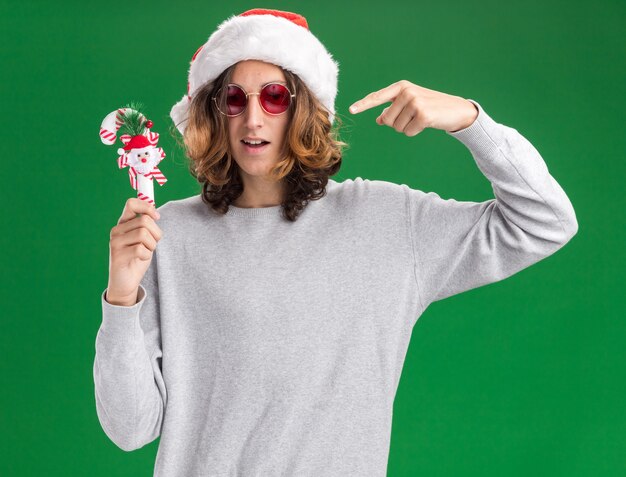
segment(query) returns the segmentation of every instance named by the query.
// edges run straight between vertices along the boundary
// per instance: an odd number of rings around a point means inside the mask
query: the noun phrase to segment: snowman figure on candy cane
[[[108,114],[103,121],[100,130],[100,138],[105,145],[114,145],[117,133],[120,128],[127,133],[119,137],[125,147],[118,149],[118,164],[119,168],[129,167],[129,175],[131,186],[136,189],[138,198],[147,201],[155,206],[154,196],[153,177],[162,186],[167,180],[157,166],[165,156],[163,149],[157,146],[159,135],[149,130],[154,124],[138,111],[139,107],[135,103],[126,107],[121,108]]]

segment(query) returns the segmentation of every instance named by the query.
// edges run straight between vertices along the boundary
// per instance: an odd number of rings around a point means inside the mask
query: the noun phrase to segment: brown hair
[[[289,123],[278,163],[269,173],[275,181],[285,180],[286,192],[282,203],[283,215],[289,221],[295,221],[309,201],[322,198],[326,193],[328,178],[339,171],[342,159],[342,148],[349,146],[338,139],[339,125],[331,125],[326,109],[296,74],[282,68],[289,88],[296,96],[289,110]],[[236,63],[225,70],[215,81],[200,88],[191,101],[188,119],[183,138],[185,144],[180,144],[179,135],[174,137],[185,151],[191,173],[202,186],[202,200],[213,210],[222,214],[227,213],[229,206],[244,192],[238,165],[232,157],[228,136],[228,118],[218,111],[212,98],[220,87],[230,83]],[[341,125],[341,120],[336,116],[337,124]]]

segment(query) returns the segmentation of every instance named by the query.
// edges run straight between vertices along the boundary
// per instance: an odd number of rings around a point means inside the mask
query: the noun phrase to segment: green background
[[[0,234],[2,282],[0,469],[1,476],[152,476],[158,441],[128,454],[107,439],[97,419],[92,376],[96,334],[101,320],[100,295],[107,283],[109,234],[132,191],[127,172],[116,167],[116,147],[102,145],[97,133],[104,116],[132,99],[144,102],[167,156],[160,166],[169,182],[155,189],[157,205],[201,192],[188,170],[184,156],[169,133],[169,109],[186,92],[186,77],[191,56],[226,16],[259,6],[303,13],[315,33],[341,65],[336,110],[344,121],[342,139],[350,144],[336,181],[358,177],[386,180],[459,200],[481,201],[493,198],[491,187],[462,143],[438,130],[428,129],[413,138],[374,123],[384,105],[351,117],[349,104],[402,78],[428,88],[476,100],[495,121],[514,128],[532,142],[574,204],[580,232],[559,252],[508,279],[433,303],[416,323],[395,402],[388,476],[625,476],[626,470],[624,251],[625,106],[626,62],[626,2],[500,1],[268,2],[4,2],[0,3],[2,181],[0,196],[5,223]]]

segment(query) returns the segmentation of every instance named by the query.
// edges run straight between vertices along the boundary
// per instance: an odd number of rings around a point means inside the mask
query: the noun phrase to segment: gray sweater
[[[251,209],[231,207],[224,217],[208,209],[198,195],[159,206],[163,234],[140,286],[138,303],[129,307],[111,305],[102,297],[102,322],[95,340],[94,380],[97,415],[106,435],[124,451],[136,450],[160,437],[154,472],[157,477],[268,476],[385,476],[387,467],[394,399],[413,326],[430,303],[505,278],[558,251],[577,231],[578,225],[572,205],[535,148],[516,130],[495,122],[474,99],[480,112],[474,124],[451,134],[469,149],[479,169],[491,183],[496,198],[482,202],[461,202],[386,181],[350,179],[340,183],[330,179],[325,197],[309,203],[294,224],[281,217],[281,206]]]

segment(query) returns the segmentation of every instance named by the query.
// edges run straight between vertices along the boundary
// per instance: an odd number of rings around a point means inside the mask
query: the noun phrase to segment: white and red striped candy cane
[[[114,111],[113,111],[106,116],[103,121],[100,128],[100,138],[105,145],[113,145],[117,137],[117,132],[124,122],[124,114],[128,111],[135,111],[130,108],[120,108]],[[139,113],[141,117],[147,121],[147,120],[143,114]]]
[[[128,166],[127,159],[127,155],[123,148],[118,149],[119,156],[117,161],[119,168],[129,167],[129,177],[132,188],[137,190],[137,197],[150,203],[155,205],[154,197],[153,178],[162,186],[167,180],[161,171],[155,166],[148,174],[140,174],[135,168]],[[120,108],[106,115],[100,127],[100,137],[102,142],[107,145],[113,145],[117,137],[117,133],[124,122],[124,116],[127,111],[135,111],[130,108]],[[159,137],[158,133],[153,132],[146,128],[147,132],[146,136],[152,145],[156,146]],[[125,145],[130,139],[130,135],[121,135],[120,139]],[[160,154],[161,160],[166,156],[162,148],[157,148]],[[143,120],[148,121],[142,113],[138,113]]]

